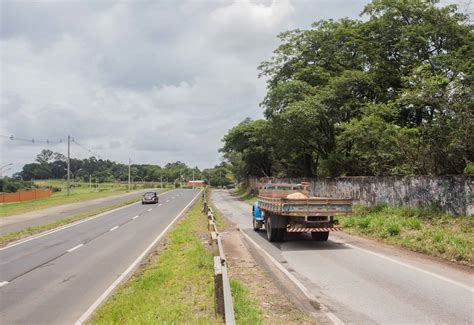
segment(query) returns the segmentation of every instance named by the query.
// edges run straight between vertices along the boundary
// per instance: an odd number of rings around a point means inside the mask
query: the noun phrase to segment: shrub
[[[421,221],[417,218],[410,218],[407,220],[407,224],[410,229],[418,230],[421,229]]]
[[[468,162],[468,163],[464,170],[464,174],[469,175],[474,175],[474,162]]]
[[[393,224],[389,224],[387,228],[387,233],[391,236],[397,236],[399,235],[401,230],[400,231],[400,226],[398,224],[392,223]]]
[[[367,229],[369,227],[370,223],[370,218],[366,217],[364,218],[359,219],[358,223],[358,227],[362,229]]]

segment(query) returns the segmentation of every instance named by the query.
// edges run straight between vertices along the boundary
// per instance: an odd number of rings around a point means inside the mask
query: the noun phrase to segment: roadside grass
[[[251,295],[250,291],[244,283],[234,277],[230,277],[231,292],[233,297],[234,311],[237,324],[262,324],[262,311],[256,308],[257,302]],[[231,227],[231,224],[224,218],[219,210],[212,204],[212,191],[207,190],[206,192],[208,204],[212,207],[217,228],[219,232],[226,231]]]
[[[96,215],[104,212],[124,206],[135,202],[139,202],[140,198],[125,200],[121,202],[85,212],[69,217],[52,222],[47,224],[31,227],[18,231],[7,233],[1,236],[0,237],[0,248],[6,245],[10,242],[24,238],[32,235],[38,233],[48,230],[56,228],[66,224]]]
[[[240,184],[236,187],[236,188],[230,191],[231,194],[241,200],[251,205],[257,200],[257,196],[251,193],[250,188],[245,187]]]
[[[234,310],[237,324],[263,324],[262,315],[262,311],[256,308],[257,304],[257,301],[251,297],[250,291],[248,289],[242,282],[234,278],[230,278],[230,283],[233,300]]]
[[[89,323],[96,324],[148,324],[152,323],[187,324],[221,324],[223,320],[215,315],[214,302],[213,257],[211,252],[204,247],[203,240],[207,240],[207,219],[203,213],[201,204],[196,204],[167,236],[165,242],[165,246],[157,258],[136,275],[128,282],[119,287],[115,293],[95,314]]]
[[[391,207],[381,205],[373,207],[367,207],[356,205],[352,216],[338,218],[347,233],[360,235],[418,252],[473,266],[474,228],[474,218],[465,216],[452,216],[444,213],[433,207],[429,208]]]

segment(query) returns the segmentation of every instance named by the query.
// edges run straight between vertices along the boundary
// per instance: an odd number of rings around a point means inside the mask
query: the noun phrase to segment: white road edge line
[[[8,284],[10,282],[6,281],[2,281],[4,282],[0,282],[0,287],[2,287]]]
[[[139,218],[139,215],[137,215],[133,217],[132,220]]]
[[[197,194],[188,204],[153,241],[142,253],[112,284],[102,294],[87,310],[75,323],[75,325],[79,325],[86,321],[92,314],[95,310],[112,292],[136,267],[147,254],[154,248],[157,243],[176,222],[198,198],[202,191],[199,191]]]
[[[240,231],[241,234],[260,251],[283,273],[293,282],[308,299],[315,301],[317,300],[308,290],[305,286],[271,255],[261,247],[251,238],[241,230]],[[329,311],[329,309],[318,301],[319,305],[320,305],[321,309],[330,320],[336,325],[342,325],[345,323],[336,316],[336,315]]]
[[[109,230],[110,232],[115,230],[119,228],[119,226],[116,226],[114,227]]]
[[[82,243],[78,245],[66,251],[69,253],[83,246],[84,244]]]
[[[471,292],[474,292],[474,288],[462,283],[443,276],[420,268],[403,262],[397,260],[389,257],[382,254],[371,251],[354,245],[353,244],[343,243],[345,245],[352,248],[361,250],[372,255],[379,257],[408,268],[418,271],[436,278],[452,284],[458,286]]]
[[[83,223],[97,218],[117,211],[141,203],[139,202],[129,204],[112,210],[107,211],[97,215],[80,220],[63,226],[46,231],[41,233],[37,235],[34,235],[25,239],[19,240],[12,243],[0,249],[2,251],[15,246],[40,238],[59,231],[78,225]],[[165,192],[158,195],[159,196],[169,192]]]

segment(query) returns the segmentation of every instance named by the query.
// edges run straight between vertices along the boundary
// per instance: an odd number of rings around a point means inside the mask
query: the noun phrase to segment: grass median
[[[81,202],[96,199],[103,198],[126,193],[126,190],[109,190],[111,191],[93,192],[84,192],[74,193],[68,196],[66,192],[55,193],[50,197],[43,198],[29,201],[12,203],[4,204],[0,205],[0,217],[6,217],[10,216],[43,209],[67,204]]]
[[[365,207],[355,205],[353,216],[340,218],[341,224],[347,233],[359,235],[418,252],[464,264],[473,265],[474,229],[474,218],[463,216],[452,216],[444,213],[435,208],[390,207],[386,206]]]
[[[136,202],[140,201],[140,198],[135,198],[133,199],[125,200],[121,202],[85,212],[71,216],[66,218],[60,219],[51,223],[30,227],[23,229],[23,230],[7,233],[1,236],[0,237],[0,247],[7,245],[10,242],[17,240],[45,231],[49,230],[83,219],[121,207]]]

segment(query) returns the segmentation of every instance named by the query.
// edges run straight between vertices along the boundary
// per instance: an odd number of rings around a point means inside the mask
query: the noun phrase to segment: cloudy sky
[[[81,144],[108,159],[125,162],[131,157],[134,162],[159,164],[179,160],[200,168],[212,166],[220,161],[218,149],[227,130],[247,117],[257,118],[263,115],[259,105],[265,94],[265,80],[259,79],[257,67],[260,62],[269,58],[278,44],[277,33],[294,28],[308,28],[313,21],[330,18],[357,17],[367,0],[305,0],[243,1],[219,0],[75,1],[1,1],[0,57],[1,71],[1,114],[0,135],[11,135],[21,138],[56,141],[71,135]],[[66,143],[46,144],[15,141],[0,137],[1,164],[14,163],[8,174],[21,170],[23,164],[31,162],[42,147],[65,153]],[[83,158],[90,155],[85,149],[73,144],[71,157]]]

